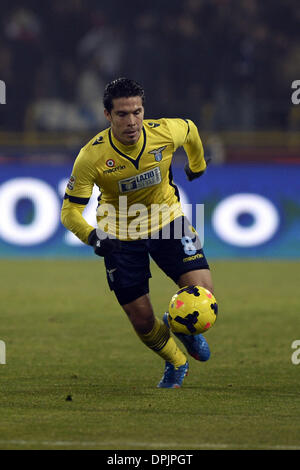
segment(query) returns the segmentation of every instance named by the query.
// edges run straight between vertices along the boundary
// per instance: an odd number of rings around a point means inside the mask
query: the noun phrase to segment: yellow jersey
[[[75,161],[70,179],[67,186],[61,213],[62,223],[80,239],[85,243],[89,242],[87,237],[94,228],[85,221],[82,213],[91,195],[95,184],[99,189],[100,193],[97,214],[98,227],[119,239],[128,240],[145,237],[157,231],[177,217],[183,214],[180,203],[178,190],[173,180],[171,164],[174,153],[182,145],[188,157],[190,169],[195,173],[206,169],[203,147],[197,128],[191,120],[175,118],[171,119],[163,118],[155,120],[144,120],[141,134],[139,139],[135,145],[126,146],[115,139],[111,128],[107,128],[99,133],[81,149]]]

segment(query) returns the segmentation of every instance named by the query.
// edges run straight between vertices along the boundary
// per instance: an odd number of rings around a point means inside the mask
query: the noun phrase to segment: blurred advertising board
[[[240,165],[229,165],[210,166],[204,176],[192,182],[187,181],[183,168],[173,167],[173,179],[178,188],[185,211],[200,235],[208,258],[300,258],[300,165]],[[0,257],[51,257],[94,256],[93,251],[77,239],[62,226],[60,220],[60,210],[67,182],[71,173],[72,167],[68,165],[2,164],[0,168]],[[91,225],[96,225],[95,217],[99,192],[96,186],[92,196],[84,212],[84,216]]]

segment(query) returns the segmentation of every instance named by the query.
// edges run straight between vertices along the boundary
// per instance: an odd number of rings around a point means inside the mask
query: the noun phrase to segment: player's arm
[[[61,213],[61,218],[63,225],[67,228],[85,243],[93,247],[96,255],[100,256],[104,256],[120,248],[119,240],[107,238],[106,233],[89,225],[85,220],[82,214],[85,207],[85,204],[70,202],[70,197],[65,197]]]
[[[80,152],[74,164],[71,177],[67,186],[61,211],[61,221],[64,226],[78,237],[83,243],[88,244],[88,239],[89,235],[94,228],[93,226],[89,225],[82,215],[86,205],[88,204],[93,189],[94,183],[93,171],[91,171],[82,152]]]
[[[188,157],[188,162],[185,166],[185,171],[189,180],[192,180],[202,175],[206,169],[206,161],[204,157],[204,149],[196,126],[193,121],[186,119],[167,119],[166,121],[172,136],[174,147],[174,151],[182,145]]]
[[[188,158],[188,162],[185,166],[184,169],[188,179],[191,181],[196,178],[200,177],[206,170],[207,163],[204,157],[204,151],[202,143],[196,125],[190,120],[185,120],[188,126],[188,130],[185,142],[183,146]]]
[[[66,192],[65,197],[63,203],[61,213],[61,221],[64,226],[78,237],[83,243],[88,244],[88,239],[89,235],[94,228],[88,224],[82,215],[84,208],[85,210],[86,205],[79,202],[72,202],[73,198],[70,199]]]
[[[93,246],[95,254],[99,256],[104,256],[119,248],[119,241],[110,239],[102,230],[96,229],[88,223],[82,215],[85,208],[88,203],[93,190],[95,178],[95,168],[89,165],[89,160],[85,159],[84,154],[80,153],[76,160],[73,168],[72,175],[67,186],[61,211],[61,221],[64,226],[73,233],[84,243],[88,245]]]

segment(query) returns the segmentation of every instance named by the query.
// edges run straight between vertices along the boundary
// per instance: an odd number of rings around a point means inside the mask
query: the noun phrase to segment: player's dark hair
[[[122,77],[112,81],[106,85],[104,92],[103,99],[104,108],[110,113],[113,107],[113,99],[126,97],[134,97],[141,96],[143,107],[145,102],[145,93],[143,88],[140,84],[133,80],[126,78]]]

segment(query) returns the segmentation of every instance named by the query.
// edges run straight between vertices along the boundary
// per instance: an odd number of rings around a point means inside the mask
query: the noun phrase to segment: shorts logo
[[[108,159],[106,162],[106,167],[107,165],[110,169],[111,168],[115,166],[115,161],[112,159]]]
[[[73,190],[74,189],[75,181],[76,180],[75,176],[71,175],[68,182],[67,187],[69,190]]]
[[[120,193],[125,193],[130,191],[134,191],[146,188],[155,185],[159,184],[161,181],[161,173],[159,167],[154,168],[145,172],[129,178],[124,179],[119,181],[119,189]]]
[[[202,254],[197,253],[196,255],[195,253],[195,255],[184,258],[183,257],[183,262],[187,262],[194,261],[198,259],[200,259],[204,257],[204,255]]]
[[[147,153],[152,154],[153,154],[155,158],[155,161],[160,162],[162,159],[162,151],[167,147],[165,146],[153,150]]]
[[[110,270],[108,269],[107,268],[107,272],[111,282],[114,282],[114,277],[113,273],[118,269],[116,268],[114,268]]]

